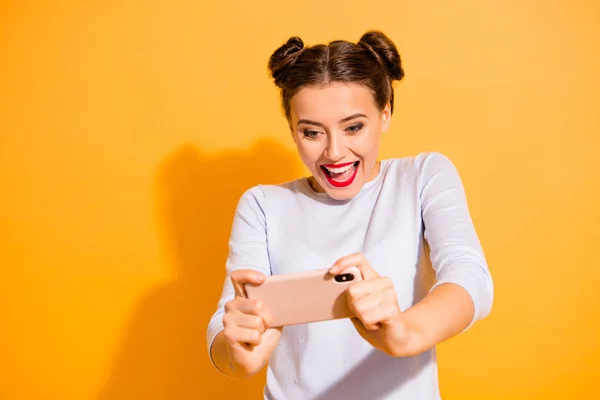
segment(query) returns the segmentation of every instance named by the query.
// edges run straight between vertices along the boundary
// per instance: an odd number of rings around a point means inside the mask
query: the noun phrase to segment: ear
[[[387,132],[390,126],[391,122],[391,106],[389,102],[384,108],[381,113],[382,123],[382,132]]]

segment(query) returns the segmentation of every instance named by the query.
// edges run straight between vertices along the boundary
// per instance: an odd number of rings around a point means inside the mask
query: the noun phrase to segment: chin
[[[347,179],[344,181],[335,180],[327,173],[325,168],[321,167],[318,174],[318,182],[324,192],[333,199],[342,201],[351,199],[359,193],[363,185],[363,177],[361,168],[358,168],[360,162],[357,162],[354,174],[349,175]]]

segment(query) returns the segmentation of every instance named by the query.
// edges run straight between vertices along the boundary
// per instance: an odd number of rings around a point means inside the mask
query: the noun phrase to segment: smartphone
[[[247,283],[245,287],[247,298],[265,301],[273,317],[271,327],[281,327],[291,325],[353,317],[354,315],[349,308],[345,292],[349,286],[362,279],[360,271],[357,267],[349,267],[341,273],[335,276],[328,273],[327,269],[307,271],[297,273],[281,274],[268,276],[262,284],[258,285]]]

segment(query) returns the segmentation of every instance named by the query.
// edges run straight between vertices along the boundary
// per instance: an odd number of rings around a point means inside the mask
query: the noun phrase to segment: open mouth
[[[330,184],[335,187],[344,187],[348,186],[352,183],[356,176],[359,164],[359,160],[358,161],[340,164],[328,164],[320,166],[323,171],[325,176]]]

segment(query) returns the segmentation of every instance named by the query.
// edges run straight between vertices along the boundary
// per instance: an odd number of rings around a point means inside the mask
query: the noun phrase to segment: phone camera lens
[[[335,280],[338,282],[345,282],[352,281],[354,278],[355,277],[351,274],[343,274],[335,276]]]

